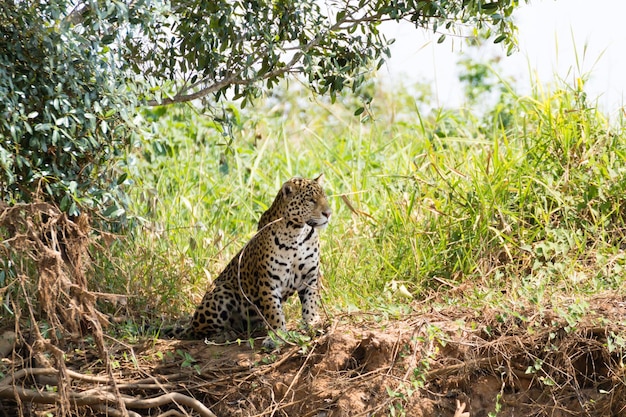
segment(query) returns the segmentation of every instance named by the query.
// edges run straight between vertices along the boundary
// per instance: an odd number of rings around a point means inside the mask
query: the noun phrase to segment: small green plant
[[[199,365],[197,364],[197,360],[187,352],[177,348],[176,353],[177,355],[182,358],[181,366],[182,368],[189,367],[193,368],[198,374],[201,374],[201,370]]]
[[[571,332],[575,330],[577,325],[584,316],[585,316],[589,309],[589,303],[583,299],[579,299],[572,302],[568,307],[564,317],[568,324],[565,328],[566,331]]]
[[[546,376],[541,376],[539,377],[539,381],[544,385],[548,387],[552,387],[556,385],[556,383],[553,378],[549,375],[544,375]]]
[[[541,370],[543,366],[543,360],[539,358],[537,358],[534,363],[527,368],[525,372],[527,374],[535,374]]]
[[[279,347],[286,343],[287,344],[299,346],[301,348],[300,352],[305,355],[309,350],[311,346],[311,338],[308,334],[297,331],[284,331],[279,329],[274,331],[269,331],[267,336],[271,341],[274,346],[271,350],[275,350],[275,347]]]
[[[413,370],[411,378],[411,383],[415,389],[419,389],[424,388],[427,381],[427,374],[430,369],[430,365],[432,360],[432,355],[426,355],[421,358],[417,366]]]
[[[624,352],[626,349],[626,339],[624,336],[617,334],[612,331],[607,339],[607,348],[610,353],[617,352]]]
[[[112,356],[109,361],[109,362],[111,369],[115,370],[116,369],[120,369],[121,367],[119,360],[115,359]]]
[[[282,332],[278,332],[284,340],[289,343],[294,344],[300,347],[300,353],[304,355],[308,353],[311,348],[311,336],[305,333],[298,331],[292,331]]]
[[[125,362],[129,363],[128,362],[132,363],[135,368],[138,369],[140,368],[137,358],[132,351],[128,352],[124,351],[122,356]]]
[[[496,397],[495,410],[491,412],[488,413],[488,417],[497,417],[498,414],[502,411],[503,405],[501,402],[502,396],[502,392],[501,392],[496,395]]]
[[[406,412],[404,408],[403,402],[412,395],[413,391],[410,389],[406,392],[404,386],[400,386],[395,390],[389,387],[386,387],[387,394],[392,400],[388,407],[390,415],[396,417],[394,416],[402,417],[406,416]]]
[[[278,355],[274,353],[273,353],[262,356],[260,364],[267,365],[274,363],[278,358]],[[255,364],[258,365],[258,364],[259,363]]]
[[[429,323],[426,327],[427,334],[428,338],[428,341],[432,342],[433,346],[439,346],[445,347],[447,343],[445,332],[439,327],[435,325]]]

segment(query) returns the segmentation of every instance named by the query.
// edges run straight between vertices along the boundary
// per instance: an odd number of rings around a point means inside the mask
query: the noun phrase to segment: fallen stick
[[[161,406],[169,403],[173,403],[191,408],[203,417],[217,417],[199,401],[193,398],[180,393],[168,393],[154,398],[146,399],[141,399],[125,396],[121,396],[119,399],[111,393],[104,391],[97,394],[90,390],[89,395],[84,397],[81,393],[70,392],[68,400],[75,406],[101,406],[110,403],[114,404],[120,399],[126,407],[130,408],[147,409]],[[49,392],[42,392],[15,386],[2,385],[0,388],[0,399],[18,399],[22,401],[46,404],[53,404],[61,401],[61,397],[57,393]]]

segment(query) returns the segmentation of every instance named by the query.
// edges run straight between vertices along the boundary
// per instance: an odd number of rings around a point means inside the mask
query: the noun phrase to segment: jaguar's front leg
[[[315,274],[305,281],[302,287],[298,291],[298,295],[301,302],[302,310],[302,317],[304,322],[308,329],[316,329],[320,327],[322,321],[319,313],[320,307],[320,297],[318,273],[316,270]]]
[[[267,302],[262,306],[261,311],[268,327],[268,335],[263,342],[263,347],[268,350],[273,350],[276,346],[276,342],[271,338],[271,333],[278,330],[282,331],[286,331],[286,322],[284,312],[282,308],[281,300],[278,295],[273,294],[270,302]]]

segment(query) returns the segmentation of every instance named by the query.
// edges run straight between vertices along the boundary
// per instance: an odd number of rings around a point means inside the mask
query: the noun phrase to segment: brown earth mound
[[[347,315],[335,319],[324,335],[300,345],[284,345],[281,352],[268,354],[250,348],[247,344],[207,345],[201,342],[150,340],[134,347],[115,342],[108,350],[116,371],[110,376],[95,355],[79,351],[67,356],[67,410],[73,415],[108,415],[153,416],[191,415],[210,416],[360,416],[383,415],[481,417],[491,414],[501,416],[626,416],[626,382],[623,363],[624,327],[621,323],[626,315],[626,300],[612,296],[593,300],[590,314],[574,326],[549,315],[537,315],[529,321],[492,311],[481,312],[452,310],[413,315],[402,320],[378,321],[373,316]],[[58,386],[58,372],[52,369],[33,369],[24,364],[16,368],[5,358],[2,365],[5,376],[0,381],[0,415],[57,413],[61,397],[52,387]]]
[[[585,301],[585,308],[571,308],[571,314],[557,314],[546,308],[520,306],[509,312],[452,308],[435,312],[421,305],[414,314],[391,320],[372,314],[353,314],[333,317],[324,334],[310,341],[293,334],[279,352],[265,353],[244,344],[206,345],[201,342],[175,342],[150,339],[133,345],[116,340],[102,330],[108,321],[96,308],[96,299],[104,295],[88,292],[84,273],[88,240],[86,222],[75,222],[47,204],[36,204],[0,208],[1,256],[12,260],[16,253],[33,260],[31,269],[25,267],[0,289],[3,305],[12,308],[16,324],[0,332],[0,417],[27,416],[306,416],[312,417],[385,415],[470,417],[504,416],[609,416],[626,417],[626,377],[623,366],[626,349],[626,301],[621,294],[610,294]],[[23,331],[18,323],[30,323],[30,333]],[[42,315],[49,328],[36,320]]]

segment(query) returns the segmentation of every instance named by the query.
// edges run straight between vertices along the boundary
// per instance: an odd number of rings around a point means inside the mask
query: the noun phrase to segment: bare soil
[[[626,349],[626,298],[620,293],[608,293],[586,300],[588,306],[582,314],[559,315],[547,306],[519,306],[508,312],[487,308],[480,311],[464,308],[434,309],[430,303],[415,304],[414,313],[391,319],[375,313],[346,314],[327,318],[328,327],[314,340],[284,343],[278,352],[265,353],[245,342],[239,344],[213,345],[200,342],[148,339],[133,344],[104,332],[108,319],[97,310],[96,299],[102,295],[88,292],[85,266],[88,229],[46,204],[0,207],[0,227],[5,229],[0,256],[15,257],[18,253],[33,260],[32,276],[26,267],[0,289],[3,304],[13,307],[15,323],[0,330],[0,417],[27,416],[205,416],[301,416],[306,417],[407,415],[412,416],[486,417],[541,416],[607,416],[626,417],[626,379],[624,361]],[[48,330],[37,317],[45,317]],[[20,330],[29,322],[31,331]]]
[[[414,314],[397,320],[383,320],[371,314],[355,314],[336,317],[323,335],[301,345],[284,344],[279,352],[265,353],[246,344],[213,345],[195,341],[148,340],[132,346],[114,340],[108,348],[114,371],[109,373],[95,352],[76,351],[65,354],[68,372],[66,384],[70,405],[66,408],[70,415],[123,415],[125,408],[133,415],[274,416],[364,416],[383,415],[481,417],[497,412],[497,416],[626,416],[626,390],[622,347],[616,346],[625,334],[626,300],[614,294],[592,299],[590,313],[574,326],[548,313],[531,313],[530,320],[508,317],[500,312],[451,309]],[[0,380],[0,388],[14,386],[33,393],[50,391],[59,376],[57,372],[32,374],[13,371]],[[3,394],[0,416],[57,414],[60,408],[55,401],[42,401],[28,397],[18,402]],[[115,398],[147,400],[146,404],[127,401],[123,407]],[[101,399],[87,404],[74,400],[87,397]],[[10,359],[3,359],[3,373],[10,367]]]

